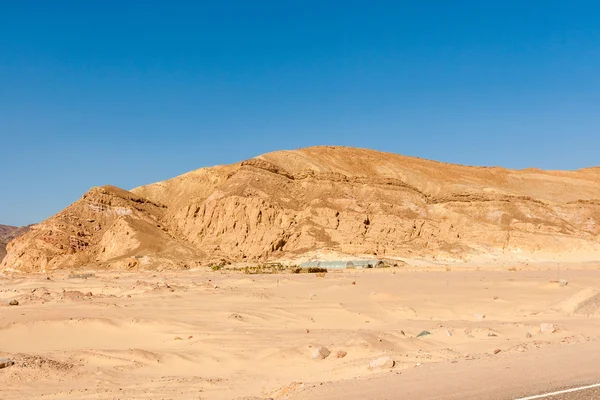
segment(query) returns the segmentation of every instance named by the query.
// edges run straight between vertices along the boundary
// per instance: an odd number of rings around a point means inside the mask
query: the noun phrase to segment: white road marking
[[[568,389],[560,391],[553,392],[545,394],[526,397],[515,399],[516,400],[531,400],[544,398],[566,393],[569,393],[579,391],[593,388],[600,387],[600,383],[596,384],[585,386]]]

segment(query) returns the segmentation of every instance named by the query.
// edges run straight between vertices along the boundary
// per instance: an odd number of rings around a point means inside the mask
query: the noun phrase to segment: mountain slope
[[[0,225],[0,262],[6,254],[6,247],[9,242],[16,237],[17,237],[26,231],[30,227],[17,227],[5,225]]]
[[[2,265],[4,269],[37,270],[62,266],[75,267],[89,264],[118,266],[197,265],[221,258],[233,261],[249,261],[300,257],[318,250],[354,255],[465,260],[488,255],[507,259],[516,257],[545,258],[600,259],[600,168],[592,168],[576,171],[515,170],[454,165],[369,150],[343,147],[314,147],[305,149],[269,153],[237,164],[200,169],[169,180],[137,188],[129,192],[114,188],[94,189],[81,200],[14,242]],[[102,221],[102,228],[95,230],[88,220]],[[120,215],[114,211],[116,203],[128,214]],[[105,206],[90,208],[90,199]],[[59,236],[62,249],[52,242]],[[109,194],[98,195],[98,190],[109,190]],[[128,230],[132,236],[121,233]]]
[[[119,268],[133,268],[145,263],[152,264],[154,257],[169,259],[175,266],[180,255],[189,253],[200,258],[203,254],[178,243],[160,222],[165,212],[164,206],[136,196],[129,192],[112,186],[107,186],[92,189],[80,199],[58,214],[39,224],[31,227],[29,231],[7,246],[8,253],[1,265],[1,269],[28,271],[43,271],[63,267],[77,268],[95,266],[111,266]]]

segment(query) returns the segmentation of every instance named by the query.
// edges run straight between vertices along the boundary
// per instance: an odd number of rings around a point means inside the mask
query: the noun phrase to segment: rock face
[[[17,227],[4,225],[0,225],[0,262],[6,254],[6,247],[9,242],[15,238],[22,234],[30,228],[28,227]]]
[[[166,212],[165,206],[137,196],[127,191],[115,187],[107,186],[92,189],[80,199],[58,214],[39,224],[31,227],[28,232],[12,242],[7,247],[8,253],[0,267],[5,270],[34,271],[45,271],[63,267],[78,267],[105,266],[125,269],[157,265],[174,266],[189,258],[202,258],[202,253],[175,239],[161,222]]]
[[[112,187],[95,188],[66,209],[12,242],[0,267],[5,270],[38,271],[62,267],[107,266],[118,268],[190,267],[220,260],[237,262],[294,259],[319,251],[375,258],[427,258],[447,261],[490,260],[548,260],[560,257],[564,260],[600,260],[600,168],[571,171],[512,170],[454,165],[368,150],[343,147],[314,147],[300,150],[270,153],[237,164],[200,169],[169,180],[126,191]]]

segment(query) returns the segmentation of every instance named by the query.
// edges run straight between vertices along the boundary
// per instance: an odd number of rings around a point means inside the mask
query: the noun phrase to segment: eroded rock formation
[[[205,264],[215,260],[249,261],[298,257],[319,249],[353,255],[464,260],[479,256],[509,257],[525,255],[533,259],[556,256],[597,261],[600,257],[600,168],[571,171],[514,170],[453,165],[369,150],[343,147],[314,147],[305,149],[270,153],[237,164],[200,169],[169,180],[137,188],[130,192],[112,187],[94,188],[81,199],[11,243],[1,268],[34,271],[61,267],[108,266],[123,268],[187,267]]]

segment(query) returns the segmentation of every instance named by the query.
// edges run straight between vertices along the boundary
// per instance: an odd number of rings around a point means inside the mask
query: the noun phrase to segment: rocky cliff
[[[238,262],[301,257],[317,250],[351,255],[436,259],[458,261],[480,257],[545,259],[600,260],[600,168],[571,171],[514,170],[454,165],[363,149],[340,147],[315,147],[305,149],[270,153],[237,164],[200,169],[169,180],[126,191],[112,187],[95,188],[69,207],[11,243],[0,269],[35,271],[62,267],[107,266],[120,268],[191,267],[222,259]]]
[[[8,243],[13,239],[24,233],[29,227],[19,227],[4,225],[0,225],[0,262],[6,254],[6,247]]]

